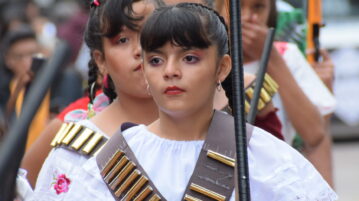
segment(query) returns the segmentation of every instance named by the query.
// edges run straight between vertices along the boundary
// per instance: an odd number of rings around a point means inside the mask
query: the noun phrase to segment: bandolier
[[[223,112],[215,111],[207,136],[198,159],[193,173],[190,179],[183,196],[183,200],[191,201],[208,200],[229,200],[233,192],[235,186],[234,182],[235,174],[234,170],[235,160],[234,122],[233,117]],[[128,145],[120,130],[113,135],[96,157],[97,163],[104,181],[107,185],[113,196],[117,200],[134,200],[143,201],[166,200],[156,188],[150,180],[148,176],[137,160],[134,154]],[[247,123],[247,136],[249,141],[251,136],[253,127]],[[124,130],[132,125],[124,124],[121,130]]]

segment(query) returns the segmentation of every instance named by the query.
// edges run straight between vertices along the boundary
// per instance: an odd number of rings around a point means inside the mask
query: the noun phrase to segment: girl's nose
[[[180,65],[176,63],[176,62],[171,59],[170,58],[166,64],[164,71],[164,78],[166,79],[181,78],[181,72],[179,66]]]

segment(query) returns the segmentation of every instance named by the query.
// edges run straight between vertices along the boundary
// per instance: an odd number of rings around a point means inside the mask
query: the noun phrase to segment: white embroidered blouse
[[[251,196],[252,200],[259,201],[281,201],[302,200],[329,201],[338,199],[335,193],[310,163],[299,153],[286,144],[265,131],[255,127],[248,146],[248,150]],[[122,132],[125,138],[141,165],[162,195],[169,201],[176,201],[181,199],[194,168],[204,141],[175,141],[161,138],[147,130],[147,126],[139,125]],[[77,200],[110,201],[114,199],[100,175],[95,158],[86,159],[60,148],[52,152],[46,162],[52,166],[43,166],[34,195],[28,200]],[[66,192],[57,194],[50,182],[55,170],[60,174],[65,174],[72,181],[66,185]],[[87,126],[92,123],[87,121]],[[231,200],[235,200],[233,194]],[[96,127],[92,124],[92,128]]]

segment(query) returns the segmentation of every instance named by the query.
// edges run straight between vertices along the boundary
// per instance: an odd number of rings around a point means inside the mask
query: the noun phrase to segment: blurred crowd
[[[4,119],[5,125],[7,125],[14,119],[14,115],[20,113],[24,94],[39,71],[38,67],[32,65],[32,59],[34,56],[39,59],[46,61],[52,54],[58,40],[66,41],[70,48],[71,59],[61,69],[49,91],[42,106],[46,108],[38,112],[39,117],[35,133],[39,133],[50,118],[57,114],[69,104],[83,95],[83,89],[85,86],[83,82],[85,78],[83,73],[86,73],[88,53],[82,48],[83,34],[88,16],[88,8],[85,2],[81,1],[55,1],[48,3],[40,1],[22,1],[3,1],[0,5],[0,40],[1,47],[0,70],[1,74],[0,85],[0,109]]]

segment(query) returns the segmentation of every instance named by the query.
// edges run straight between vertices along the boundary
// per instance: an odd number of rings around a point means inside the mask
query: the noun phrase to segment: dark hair
[[[2,8],[0,5],[0,40],[2,40],[5,35],[9,32],[11,27],[10,26],[13,21],[17,21],[21,24],[28,24],[29,20],[24,11],[25,11],[27,2],[15,1],[9,1],[2,6]]]
[[[4,36],[1,47],[1,52],[4,54],[6,54],[10,47],[15,43],[19,41],[28,39],[32,39],[36,40],[36,36],[34,31],[32,30],[30,26],[24,25],[22,25],[16,29],[9,32]]]
[[[204,5],[210,8],[214,9],[215,5],[217,2],[214,0],[201,0]],[[150,0],[155,6],[156,8],[166,6],[166,2],[165,4],[164,0]]]
[[[6,55],[11,47],[12,46],[16,43],[23,40],[32,39],[36,40],[36,35],[32,28],[30,26],[26,25],[21,25],[15,29],[8,32],[6,34],[0,44],[1,44],[0,49],[1,59],[4,60],[5,55]]]
[[[98,73],[99,72],[98,67],[94,59],[92,54],[94,50],[98,50],[104,53],[103,45],[102,40],[103,37],[111,38],[116,36],[121,30],[125,26],[133,30],[139,30],[135,22],[142,19],[141,17],[134,17],[133,13],[132,4],[141,0],[98,0],[101,4],[98,6],[91,6],[89,18],[85,31],[84,38],[86,44],[90,50],[91,58],[88,64],[89,68],[88,90],[90,98],[90,102],[92,103],[94,97],[91,97],[91,85],[97,81]],[[111,103],[117,96],[114,85],[110,75],[108,75],[108,88],[104,87],[104,92],[109,98]],[[97,89],[99,86],[95,85]]]
[[[16,29],[9,32],[4,36],[0,49],[1,55],[3,62],[5,61],[5,56],[8,52],[11,47],[16,43],[23,40],[32,39],[36,40],[36,35],[35,33],[30,26],[24,25],[22,25]],[[5,70],[12,74],[6,67]],[[5,62],[3,65],[5,66]]]
[[[217,45],[218,55],[222,56],[228,52],[228,38],[227,29],[223,18],[214,10],[200,4],[192,3],[181,3],[176,5],[160,7],[151,15],[143,27],[141,34],[141,46],[144,51],[152,51],[161,47],[168,42],[170,42],[178,46],[189,48],[193,47],[200,48],[207,48],[213,44]]]

